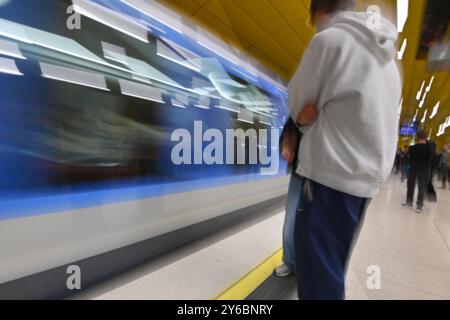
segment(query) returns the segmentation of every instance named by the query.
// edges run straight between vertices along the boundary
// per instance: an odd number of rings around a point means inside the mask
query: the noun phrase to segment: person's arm
[[[310,122],[305,125],[300,124],[298,120],[304,115],[306,120],[314,118],[314,111],[312,107],[318,107],[319,100],[321,89],[326,78],[324,73],[330,66],[327,57],[329,54],[327,46],[327,37],[324,37],[323,34],[319,34],[314,37],[309,46],[305,51],[300,65],[289,84],[288,93],[289,106],[292,118],[297,124],[302,132],[306,132],[310,126]],[[306,107],[304,114],[299,113]]]

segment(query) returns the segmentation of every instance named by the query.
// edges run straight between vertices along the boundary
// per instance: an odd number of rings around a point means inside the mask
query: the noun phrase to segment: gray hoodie
[[[357,196],[367,198],[375,196],[390,174],[394,161],[398,136],[398,110],[401,96],[402,84],[401,78],[396,62],[397,44],[397,31],[395,26],[383,17],[379,28],[371,28],[369,24],[369,14],[354,12],[339,12],[332,17],[324,30],[316,34],[305,52],[300,65],[289,85],[289,103],[291,114],[294,120],[305,104],[313,103],[319,108],[319,117],[311,126],[301,128],[304,134],[300,147],[298,173],[333,189]]]

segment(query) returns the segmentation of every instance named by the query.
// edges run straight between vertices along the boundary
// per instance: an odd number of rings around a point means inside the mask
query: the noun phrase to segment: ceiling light
[[[424,104],[427,94],[427,92],[425,92],[425,93],[422,98],[422,99],[419,104],[419,108],[422,108]]]
[[[428,110],[429,109],[425,110],[423,117],[421,121],[421,123],[425,123],[428,111]]]
[[[417,94],[416,99],[418,101],[419,101],[422,94],[423,88],[424,90],[425,82],[426,81],[423,81],[420,89]]]
[[[433,83],[435,77],[433,76],[431,79],[429,84],[427,88],[426,87],[426,92],[429,92],[431,89],[431,87]]]
[[[435,106],[433,109],[431,116],[430,114],[430,119],[433,119],[435,117],[438,112],[440,105],[440,100]]]
[[[407,0],[397,0],[397,28],[399,33],[403,32],[404,26],[408,17],[408,13],[409,1]]]
[[[397,55],[398,59],[398,60],[402,60],[404,54],[406,49],[407,44],[407,40],[406,37],[403,41],[401,48]]]

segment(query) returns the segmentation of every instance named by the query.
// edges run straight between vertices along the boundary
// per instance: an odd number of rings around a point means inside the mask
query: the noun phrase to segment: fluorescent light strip
[[[422,99],[419,104],[419,108],[422,108],[424,104],[427,94],[427,92],[425,92],[425,93],[422,98]]]
[[[430,114],[430,119],[433,119],[436,115],[438,112],[440,105],[440,100],[435,106],[433,109],[433,111],[431,115]]]
[[[98,74],[61,66],[39,62],[43,78],[44,77],[50,79],[62,81],[76,84],[89,87],[95,88],[106,91],[110,91],[107,87],[105,77],[102,75]]]
[[[425,81],[423,81],[420,89],[417,94],[416,99],[418,101],[420,100],[422,93],[423,90],[425,85]]]
[[[439,128],[437,136],[439,137],[440,136],[444,134],[446,130],[445,125],[444,123],[440,125]]]
[[[23,75],[18,69],[15,60],[6,58],[4,58],[0,57],[0,73],[4,73],[12,75]]]
[[[17,43],[5,40],[0,40],[0,54],[19,59],[26,59],[22,54],[22,53]]]
[[[92,2],[84,0],[73,0],[74,10],[78,13],[84,16],[88,17],[105,25],[119,31],[143,42],[149,43],[147,35],[147,28],[143,25],[131,20],[126,16],[113,11],[107,8]]]
[[[400,51],[399,51],[397,56],[399,61],[403,59],[403,56],[405,52],[407,44],[407,40],[406,37],[403,41]]]
[[[430,91],[435,78],[433,75],[428,86],[426,89],[426,92],[429,92]]]
[[[425,123],[428,111],[428,110],[429,109],[425,110],[423,117],[421,121],[421,123]]]
[[[409,0],[397,0],[397,28],[399,33],[403,32],[404,27],[408,17],[409,4]]]
[[[163,103],[162,94],[164,92],[160,89],[146,85],[127,80],[119,79],[119,83],[121,90],[122,94],[143,99],[156,102]]]

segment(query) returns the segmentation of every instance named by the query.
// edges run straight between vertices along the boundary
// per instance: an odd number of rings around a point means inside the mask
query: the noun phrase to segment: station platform
[[[273,268],[281,262],[281,233],[284,217],[283,207],[280,203],[212,235],[198,240],[157,258],[148,263],[103,283],[78,295],[72,296],[71,299],[151,299],[195,300],[199,299],[254,300],[297,300],[295,276],[277,278],[272,275]],[[450,293],[450,199],[450,190],[438,190],[438,203],[426,203],[425,212],[419,215],[413,210],[401,206],[406,192],[406,184],[400,182],[398,176],[392,176],[379,195],[373,200],[366,217],[363,229],[351,260],[347,277],[346,298],[350,300],[389,299],[450,299]],[[367,285],[373,266],[380,270],[381,287],[373,288]]]

